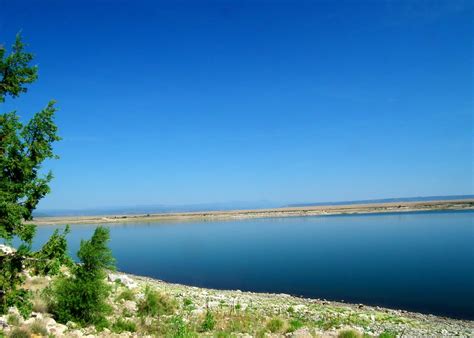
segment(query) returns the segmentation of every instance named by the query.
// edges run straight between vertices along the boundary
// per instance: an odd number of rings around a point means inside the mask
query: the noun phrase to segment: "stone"
[[[136,302],[128,300],[126,301],[124,301],[123,306],[125,309],[131,312],[136,312],[137,308],[137,306]]]
[[[138,286],[138,284],[131,278],[125,275],[117,274],[110,273],[109,275],[108,273],[108,279],[110,282],[114,282],[117,281],[117,280],[128,288],[131,289],[137,288]]]
[[[10,255],[15,253],[17,251],[14,248],[3,244],[0,244],[0,254],[6,255]]]
[[[292,333],[291,336],[292,337],[304,338],[308,338],[312,337],[311,332],[306,328],[300,328]]]

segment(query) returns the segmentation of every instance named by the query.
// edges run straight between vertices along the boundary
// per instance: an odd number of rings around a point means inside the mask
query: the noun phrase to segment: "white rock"
[[[119,281],[127,287],[131,289],[137,288],[138,286],[138,284],[131,278],[125,275],[118,274],[114,274],[110,273],[112,274],[108,274],[108,280],[111,282]]]
[[[0,244],[0,254],[7,255],[8,255],[12,254],[16,252],[16,249],[12,247],[2,244]]]
[[[123,303],[123,307],[129,311],[134,312],[137,310],[137,306],[136,302],[127,300]]]
[[[198,309],[194,309],[191,313],[193,315],[198,316],[203,314],[204,312],[205,314],[205,310],[202,308],[196,308]]]

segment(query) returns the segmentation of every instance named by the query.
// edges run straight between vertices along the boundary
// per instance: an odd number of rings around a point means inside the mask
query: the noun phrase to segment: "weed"
[[[119,301],[123,300],[128,301],[132,301],[135,299],[135,295],[133,291],[129,289],[126,289],[120,293],[117,297],[116,300]]]
[[[213,330],[216,324],[216,321],[213,315],[210,311],[207,311],[203,322],[201,326],[201,330],[204,332]]]
[[[147,285],[144,294],[144,298],[137,303],[138,309],[138,314],[142,316],[152,316],[168,314],[167,315],[174,313],[176,306],[176,302],[172,299],[153,290]]]
[[[31,325],[29,328],[31,332],[32,333],[43,336],[47,336],[48,334],[48,332],[43,322],[39,320],[35,320]]]
[[[357,331],[353,330],[344,330],[340,332],[339,331],[338,338],[359,338],[360,336],[360,335]]]
[[[281,319],[277,318],[273,318],[267,323],[266,327],[270,332],[275,333],[281,331],[284,325],[284,323]]]
[[[111,328],[111,331],[115,333],[130,332],[136,332],[136,325],[133,321],[127,320],[120,318],[118,318],[113,324]]]

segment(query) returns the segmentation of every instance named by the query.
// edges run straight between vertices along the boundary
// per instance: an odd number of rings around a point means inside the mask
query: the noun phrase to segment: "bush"
[[[283,327],[284,324],[282,320],[278,318],[273,318],[268,322],[266,326],[269,331],[273,333],[280,332]]]
[[[7,322],[9,325],[18,326],[20,323],[20,317],[16,314],[9,314],[7,317]]]
[[[287,332],[293,332],[304,326],[303,322],[302,322],[298,319],[294,319],[289,322],[289,326],[287,330]]]
[[[133,321],[121,319],[122,318],[118,318],[111,328],[112,332],[116,333],[129,332],[136,332],[136,325]]]
[[[152,289],[147,285],[144,292],[144,298],[139,301],[137,305],[138,311],[139,316],[148,316],[165,315],[173,314],[176,307],[176,303],[164,295],[159,294],[159,293]]]
[[[32,333],[43,336],[48,336],[48,332],[43,322],[39,320],[37,320],[32,324],[31,324],[30,328],[29,328],[31,332]]]
[[[216,321],[213,315],[210,311],[207,311],[203,322],[201,326],[201,330],[204,332],[213,330],[216,324]]]
[[[59,233],[59,229],[56,229],[49,239],[38,252],[34,253],[35,260],[33,262],[32,266],[34,274],[43,275],[55,275],[59,273],[60,269],[63,265],[71,267],[74,264],[68,254],[66,236],[70,231],[70,227],[67,225],[62,233]]]
[[[117,301],[124,300],[128,301],[132,301],[135,299],[135,295],[133,291],[129,289],[127,289],[123,291],[117,296]]]
[[[12,338],[30,338],[30,336],[31,336],[29,332],[23,329],[19,328],[16,328],[10,333],[9,337]]]
[[[394,332],[386,330],[387,331],[382,332],[379,336],[379,338],[396,338],[397,336],[398,335]]]
[[[104,270],[107,268],[113,268],[113,259],[110,249],[106,246],[109,239],[109,229],[98,226],[90,240],[81,241],[78,257],[82,264],[75,266],[70,277],[63,277],[58,279],[53,285],[50,292],[52,300],[50,306],[52,312],[60,323],[66,323],[72,321],[84,325],[94,324],[99,327],[105,327],[106,323],[105,316],[110,311],[110,307],[107,305],[106,301],[111,289],[105,281],[106,274]]]
[[[339,332],[338,337],[341,338],[359,338],[360,336],[360,335],[357,331],[353,330],[342,330],[344,331]]]

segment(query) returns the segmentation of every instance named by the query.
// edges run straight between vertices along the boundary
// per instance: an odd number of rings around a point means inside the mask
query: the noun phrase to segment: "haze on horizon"
[[[474,195],[473,68],[472,37],[474,4],[470,1],[408,2],[325,2],[207,1],[203,2],[127,1],[19,1],[4,1],[0,15],[0,43],[9,47],[20,30],[39,67],[39,79],[20,100],[7,99],[4,111],[17,110],[26,120],[52,97],[58,101],[57,123],[63,140],[55,146],[61,160],[46,163],[53,171],[52,193],[41,202],[39,209],[69,209],[96,208],[123,205],[178,205],[244,201],[267,201],[281,203],[363,200],[394,197]]]

